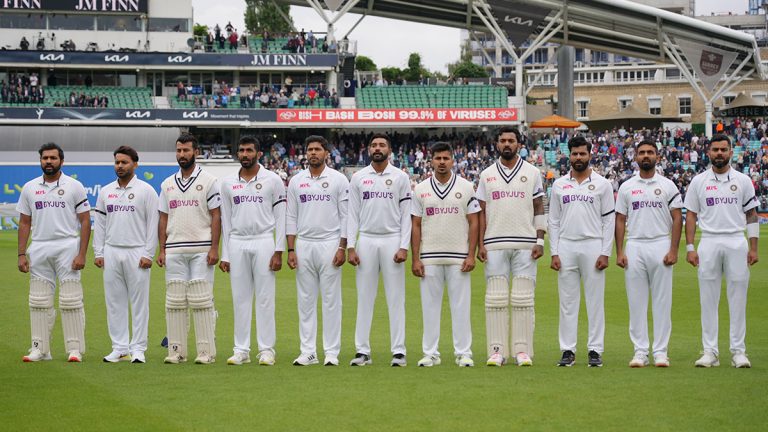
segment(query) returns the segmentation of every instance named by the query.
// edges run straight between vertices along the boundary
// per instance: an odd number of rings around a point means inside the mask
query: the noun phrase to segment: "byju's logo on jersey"
[[[136,210],[135,206],[133,205],[107,205],[106,210],[107,208],[107,213],[120,212],[135,212]]]
[[[659,209],[663,208],[662,202],[656,201],[636,201],[632,202],[632,209],[635,210],[639,210],[645,208]]]
[[[327,202],[331,201],[331,196],[328,194],[301,194],[299,197],[301,203],[316,202]]]
[[[526,193],[523,191],[493,191],[492,194],[492,200],[511,199],[523,199],[526,197]]]
[[[706,198],[706,205],[712,207],[710,206],[723,205],[727,205],[738,204],[738,198],[734,197],[723,198],[719,197],[714,197],[710,198]]]
[[[568,195],[563,195],[562,200],[563,204],[566,204],[574,202],[581,202],[590,203],[590,204],[594,203],[594,197],[587,195],[572,194]]]
[[[442,215],[455,214],[459,214],[459,207],[426,207],[426,215],[429,216]]]
[[[385,192],[365,191],[367,192],[363,192],[362,200],[377,199],[394,199],[394,193],[392,192]]]
[[[62,209],[66,208],[66,203],[62,201],[39,201],[35,202],[35,209],[40,210],[48,208],[62,208]]]
[[[243,195],[239,196],[234,196],[233,199],[234,204],[237,205],[247,203],[263,203],[263,197],[259,196]]]
[[[169,204],[170,209],[175,209],[181,207],[197,207],[201,204],[199,204],[199,200],[171,200],[170,199]]]

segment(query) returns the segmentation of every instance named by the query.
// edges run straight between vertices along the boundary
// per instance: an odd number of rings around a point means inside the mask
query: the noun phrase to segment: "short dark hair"
[[[372,144],[373,140],[379,138],[383,138],[387,143],[391,148],[391,141],[388,135],[383,133],[376,133],[371,136],[371,137],[368,143],[368,147]]]
[[[591,153],[592,148],[592,144],[584,136],[578,135],[571,138],[568,142],[568,148],[569,152],[575,147],[587,146],[587,151]]]
[[[192,143],[193,150],[194,149],[198,149],[198,140],[193,134],[186,132],[180,134],[176,141],[178,143]]]
[[[59,155],[60,160],[64,160],[64,154],[63,150],[60,146],[55,143],[51,142],[50,142],[41,146],[38,152],[41,158],[43,154],[43,152],[51,150],[57,150]]]
[[[324,150],[329,151],[329,146],[328,142],[323,136],[317,135],[309,135],[305,140],[304,147],[305,145],[305,151],[309,144],[315,142],[319,143],[323,148]]]
[[[502,134],[507,133],[514,133],[517,141],[521,143],[522,143],[521,135],[519,130],[516,128],[512,126],[502,126],[497,130],[496,139],[498,141]]]
[[[658,148],[655,142],[649,139],[642,139],[636,146],[637,151],[642,146],[649,146],[653,147],[654,151],[654,152],[658,154]]]
[[[131,147],[123,145],[119,147],[113,152],[113,156],[116,156],[118,154],[123,154],[129,156],[133,162],[137,162],[139,161],[139,157],[137,151]]]
[[[430,147],[431,154],[432,152],[433,156],[435,153],[448,151],[449,152],[453,155],[453,149],[451,145],[447,142],[439,141],[435,143]]]
[[[710,143],[715,142],[725,141],[727,142],[729,147],[732,145],[731,140],[729,136],[724,134],[716,134],[711,138]]]
[[[260,151],[260,144],[257,138],[256,138],[252,136],[248,135],[240,138],[238,146],[238,150],[242,145],[246,144],[250,144],[254,146],[257,152]]]

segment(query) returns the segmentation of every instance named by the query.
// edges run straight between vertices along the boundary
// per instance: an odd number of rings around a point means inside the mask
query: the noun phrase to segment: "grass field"
[[[754,368],[737,370],[729,367],[727,305],[723,292],[720,311],[720,346],[724,366],[710,370],[692,367],[700,351],[699,298],[694,269],[682,261],[675,268],[672,328],[670,347],[671,369],[631,369],[626,366],[633,353],[628,334],[628,312],[622,272],[612,261],[607,273],[605,366],[599,370],[585,367],[586,317],[582,306],[576,367],[555,368],[559,355],[557,336],[558,311],[556,273],[548,269],[549,258],[540,260],[536,300],[536,355],[534,368],[484,368],[485,354],[484,284],[481,266],[473,272],[472,319],[476,368],[460,369],[453,364],[449,315],[445,301],[440,349],[445,363],[431,369],[415,367],[421,355],[421,312],[417,279],[407,275],[407,327],[408,368],[391,368],[386,304],[380,288],[372,332],[373,366],[353,369],[346,365],[354,353],[353,333],[356,303],[353,269],[345,265],[341,367],[292,367],[291,362],[298,353],[298,329],[294,275],[285,265],[277,280],[277,366],[269,368],[251,364],[239,368],[225,365],[232,348],[232,311],[229,279],[217,270],[215,291],[219,320],[217,330],[219,357],[216,365],[163,365],[164,350],[158,345],[165,332],[163,271],[153,269],[148,364],[103,364],[100,358],[110,351],[100,270],[93,266],[91,252],[84,275],[88,351],[82,364],[66,364],[59,319],[54,330],[53,361],[30,364],[20,362],[29,345],[28,276],[16,271],[16,234],[0,231],[0,261],[5,262],[0,307],[0,426],[3,430],[313,430],[570,430],[765,430],[768,375],[768,248],[763,241],[759,262],[752,270],[748,309],[747,349]]]

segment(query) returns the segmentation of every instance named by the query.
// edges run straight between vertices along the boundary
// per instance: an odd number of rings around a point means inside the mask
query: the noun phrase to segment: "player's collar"
[[[201,170],[201,169],[200,164],[196,165],[195,169],[191,175],[186,181],[190,181],[195,178],[200,174]],[[180,169],[176,172],[175,176],[178,181],[180,181],[184,182],[183,174],[182,173],[181,169]]]
[[[53,188],[62,186],[63,185],[67,183],[68,183],[68,176],[67,176],[63,173],[62,172],[58,180],[54,183],[50,183],[45,181],[45,176],[43,175],[42,174],[39,178],[39,184],[48,186],[47,185],[51,184]]]
[[[135,186],[137,181],[138,181],[138,177],[134,174],[133,176],[124,189],[128,189],[133,187]],[[121,189],[121,187],[118,180],[115,183],[117,187],[117,189]]]
[[[305,177],[309,179],[320,179],[324,178],[328,176],[327,171],[329,168],[327,165],[323,164],[323,170],[320,174],[320,175],[316,177],[312,176],[312,174],[309,168],[308,168],[304,171],[306,171]]]
[[[726,182],[731,180],[731,171],[733,168],[729,166],[729,170],[724,174],[719,174],[715,173],[712,167],[710,167],[710,177],[715,180],[719,182]]]
[[[498,159],[496,163],[498,172],[503,179],[506,183],[510,183],[519,172],[522,168],[523,162],[522,158],[518,155],[518,159],[514,167],[510,169],[505,166]]]
[[[379,175],[386,175],[391,173],[391,172],[396,169],[392,166],[392,164],[388,162],[387,165],[384,170],[380,173],[375,170],[375,167],[374,169],[371,163],[368,167],[368,169],[369,173]]]
[[[261,178],[263,178],[263,170],[265,170],[264,166],[259,163],[257,163],[259,167],[259,168],[256,174],[250,181],[246,181],[245,179],[241,177],[242,168],[238,170],[238,171],[235,175],[236,180],[241,183],[247,183],[259,180]]]
[[[441,199],[445,199],[448,195],[454,186],[456,182],[456,175],[452,172],[449,181],[445,184],[443,184],[438,181],[434,175],[430,177],[430,184],[433,190],[437,196]]]

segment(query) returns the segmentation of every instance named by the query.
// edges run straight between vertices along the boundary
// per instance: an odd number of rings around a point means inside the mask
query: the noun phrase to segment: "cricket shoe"
[[[131,356],[127,353],[121,353],[117,351],[113,351],[103,358],[103,362],[110,363],[116,363],[120,362],[131,361]]]
[[[200,353],[199,353],[195,360],[195,364],[211,364],[215,363],[215,356],[210,355],[206,352],[202,352]]]
[[[251,363],[250,357],[248,353],[239,352],[235,352],[234,355],[227,359],[227,365],[241,365]]]
[[[648,366],[649,362],[647,354],[638,352],[634,356],[629,363],[629,368],[642,368]]]
[[[357,353],[354,358],[350,361],[350,366],[363,366],[372,364],[372,361],[369,355],[361,353]]]
[[[144,352],[134,352],[131,356],[131,363],[138,364],[142,364],[146,363],[145,355]]]
[[[701,367],[705,368],[716,367],[720,365],[719,359],[717,354],[709,351],[705,351],[703,355],[695,363],[695,367]]]
[[[591,349],[588,353],[588,367],[602,367],[603,365],[601,354]]]
[[[570,367],[574,365],[575,363],[575,354],[573,351],[567,350],[562,353],[562,355],[561,359],[558,363],[557,366],[562,367]]]
[[[407,366],[407,364],[405,354],[399,353],[393,355],[393,357],[391,361],[391,366],[394,367],[403,367]]]
[[[418,362],[418,367],[429,367],[436,366],[441,364],[441,358],[438,356],[425,356],[420,360]]]
[[[523,352],[521,352],[517,354],[515,359],[518,366],[531,366],[533,365],[532,360],[528,354]]]
[[[78,362],[76,363],[82,362],[82,355],[79,351],[75,350],[73,350],[68,353],[68,357],[67,361],[70,362]]]
[[[486,363],[487,366],[499,367],[503,366],[506,362],[506,360],[501,354],[501,353],[496,352],[489,357]]]
[[[52,359],[51,353],[42,353],[38,348],[32,348],[27,355],[23,356],[23,362],[29,362],[48,361]]]
[[[184,363],[188,360],[185,357],[178,353],[173,353],[175,354],[169,354],[166,358],[165,356],[164,363],[167,364],[177,364]]]
[[[302,354],[294,360],[293,365],[296,366],[307,366],[311,365],[320,364],[316,354]]]
[[[464,354],[459,356],[456,359],[456,364],[460,367],[474,367],[474,362],[471,356]]]
[[[669,359],[665,353],[658,353],[654,355],[654,363],[655,367],[668,368],[670,365]]]
[[[738,368],[751,368],[751,363],[744,352],[739,352],[733,354],[731,363],[733,367]]]
[[[262,351],[259,355],[259,365],[266,366],[274,366],[275,362],[275,353],[270,350],[265,350],[267,351]]]
[[[339,365],[339,361],[337,357],[335,356],[330,355],[326,355],[324,362],[324,366],[337,366]]]

